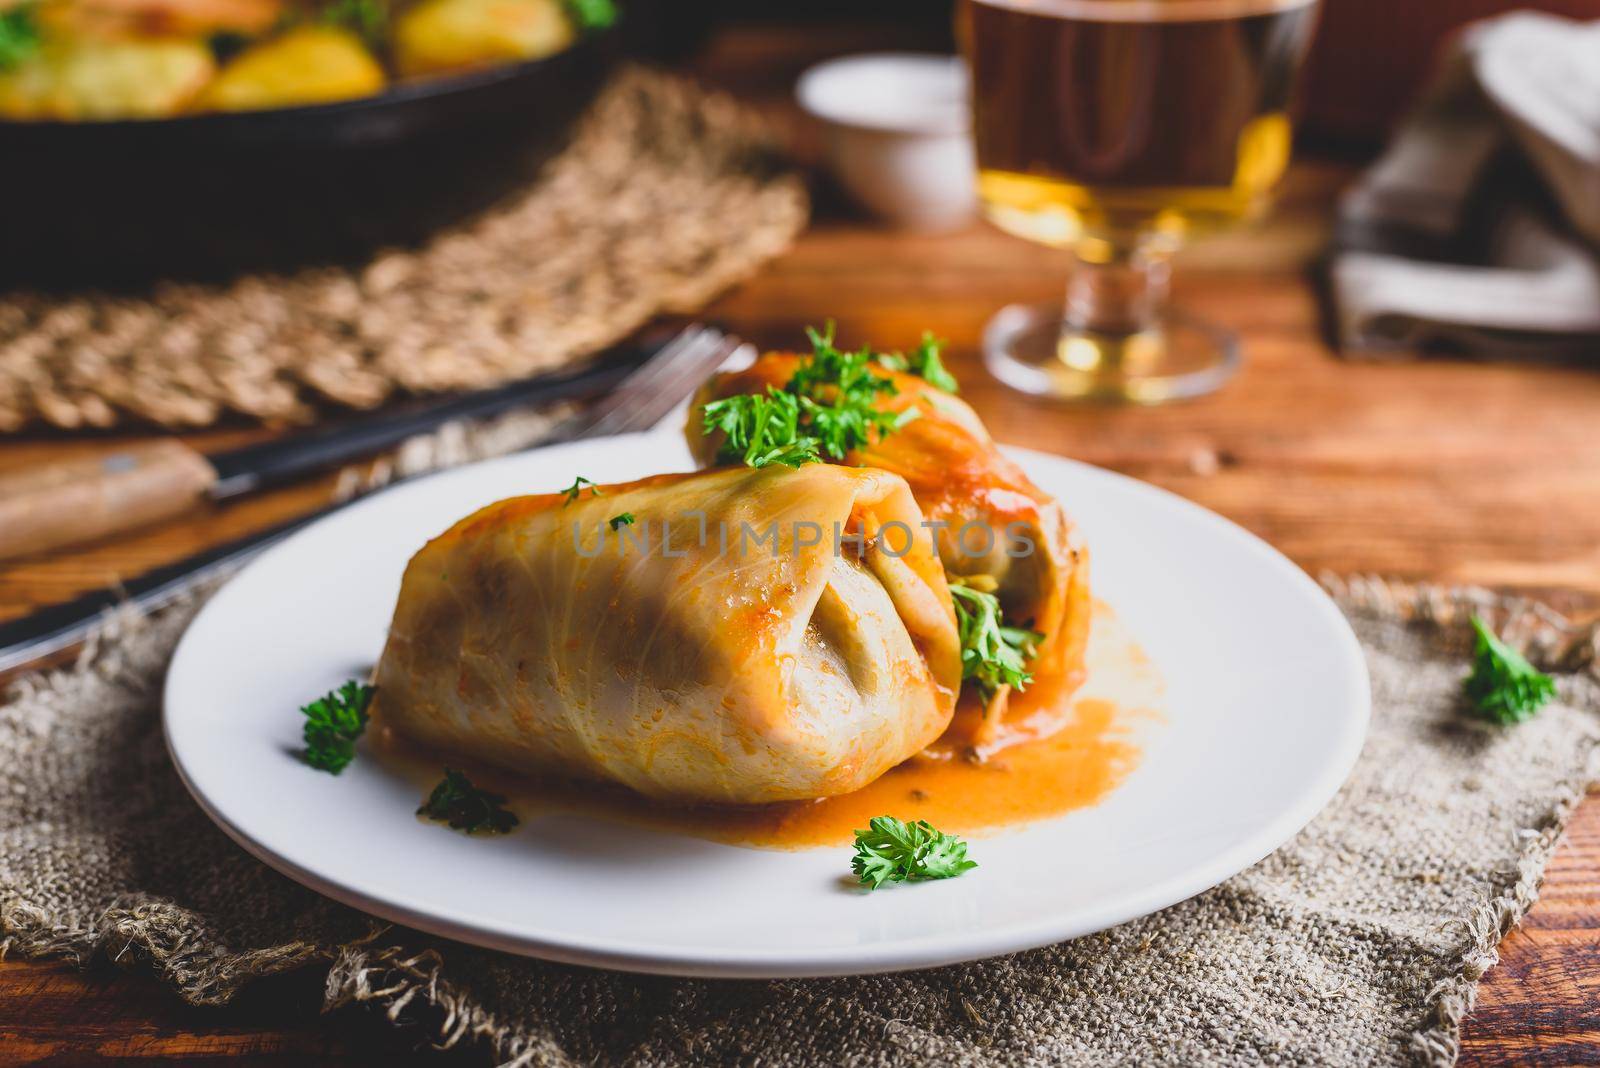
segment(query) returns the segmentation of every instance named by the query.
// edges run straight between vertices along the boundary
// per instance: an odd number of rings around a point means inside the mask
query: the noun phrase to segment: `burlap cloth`
[[[661,312],[691,311],[786,248],[804,225],[809,207],[802,179],[781,161],[760,122],[735,103],[666,75],[632,68],[618,75],[577,125],[571,144],[521,193],[412,250],[391,250],[358,267],[308,269],[292,275],[250,275],[226,284],[161,284],[145,295],[0,293],[0,432],[42,423],[68,428],[146,421],[174,428],[204,426],[228,416],[277,422],[307,419],[322,405],[368,408],[391,396],[484,387],[558,365],[606,346]]]
[[[1376,693],[1370,740],[1353,778],[1330,807],[1284,849],[1223,885],[1158,914],[1076,942],[962,966],[882,977],[782,982],[689,981],[610,973],[522,960],[386,925],[306,891],[250,858],[205,819],[178,781],[161,742],[158,693],[164,666],[193,606],[145,620],[116,619],[73,669],[21,681],[0,711],[0,947],[14,954],[109,960],[155,973],[193,1002],[225,1002],[251,979],[299,966],[326,970],[327,1006],[367,1001],[439,1044],[481,1043],[487,1057],[523,1064],[1286,1064],[1451,1063],[1477,981],[1496,960],[1496,944],[1528,908],[1569,811],[1590,779],[1600,725],[1595,633],[1579,633],[1540,608],[1471,591],[1435,592],[1365,582],[1335,589],[1365,647]],[[1517,728],[1495,729],[1464,719],[1457,701],[1470,645],[1464,615],[1483,610],[1560,674],[1560,700]]]

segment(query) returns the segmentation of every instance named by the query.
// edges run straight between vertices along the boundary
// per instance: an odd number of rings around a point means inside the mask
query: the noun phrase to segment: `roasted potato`
[[[37,51],[13,67],[0,72],[0,118],[28,120],[90,120],[167,117],[185,109],[216,71],[212,54],[202,41],[179,39],[102,39],[82,37],[70,39],[46,38]]]
[[[399,17],[394,23],[393,48],[396,67],[401,76],[423,75],[537,58],[558,52],[571,45],[577,33],[558,0],[425,0]]]
[[[382,68],[357,35],[333,26],[303,25],[245,50],[226,65],[201,95],[197,105],[203,110],[241,111],[326,103],[371,95],[384,89],[386,79]]]

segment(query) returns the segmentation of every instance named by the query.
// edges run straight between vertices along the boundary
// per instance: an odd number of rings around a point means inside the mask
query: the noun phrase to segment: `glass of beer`
[[[1287,107],[1313,26],[1316,0],[960,0],[957,30],[970,65],[980,196],[986,218],[1007,232],[1071,252],[1072,262],[1064,302],[1038,306],[1012,305],[999,312],[984,331],[985,360],[997,378],[1025,392],[1067,398],[1099,398],[1154,403],[1211,392],[1228,379],[1240,363],[1234,334],[1167,308],[1171,258],[1187,240],[1261,214],[1288,163],[1293,130]]]

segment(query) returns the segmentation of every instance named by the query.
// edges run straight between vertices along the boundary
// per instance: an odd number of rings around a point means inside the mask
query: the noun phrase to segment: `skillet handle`
[[[177,441],[161,441],[122,448],[108,455],[87,457],[0,473],[0,560],[59,549],[134,529],[177,515],[198,504],[218,477],[204,456]]]

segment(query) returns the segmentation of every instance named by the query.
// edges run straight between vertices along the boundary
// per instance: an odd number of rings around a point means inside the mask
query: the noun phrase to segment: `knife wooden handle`
[[[0,560],[58,549],[130,530],[174,516],[194,506],[218,477],[209,462],[196,451],[175,441],[163,441],[120,448],[109,455],[79,458],[0,474]]]

